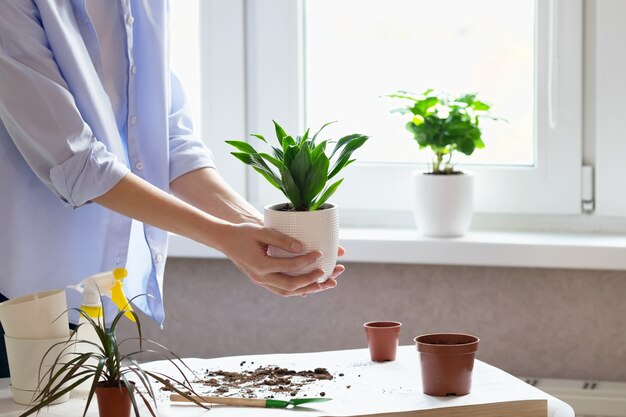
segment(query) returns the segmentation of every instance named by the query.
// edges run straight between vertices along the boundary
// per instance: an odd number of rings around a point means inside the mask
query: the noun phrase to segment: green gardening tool
[[[317,403],[326,402],[332,400],[331,398],[296,398],[288,401],[284,400],[268,399],[241,398],[225,397],[193,396],[193,398],[203,403],[212,404],[216,404],[234,406],[254,407],[267,408],[290,408],[309,403]],[[170,394],[170,402],[191,402],[189,399],[178,394]]]

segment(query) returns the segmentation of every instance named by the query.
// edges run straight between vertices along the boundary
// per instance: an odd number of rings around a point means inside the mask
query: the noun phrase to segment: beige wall
[[[170,259],[166,267],[165,302],[168,316],[164,331],[145,319],[146,336],[165,344],[180,356],[206,357],[275,352],[297,352],[365,347],[365,338],[361,325],[367,320],[390,319],[404,322],[400,343],[411,344],[414,336],[422,333],[440,331],[459,331],[473,333],[481,338],[478,358],[518,375],[609,380],[626,380],[626,273],[566,270],[370,264],[349,264],[336,289],[304,298],[280,298],[253,284],[227,261]]]

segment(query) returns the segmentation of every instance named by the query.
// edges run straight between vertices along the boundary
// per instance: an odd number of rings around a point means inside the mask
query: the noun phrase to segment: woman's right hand
[[[344,268],[340,265],[336,266],[330,278],[321,284],[316,281],[324,275],[323,269],[316,269],[306,274],[297,276],[290,276],[285,273],[297,271],[317,261],[323,255],[319,250],[300,255],[303,246],[295,239],[274,230],[251,223],[235,224],[225,224],[225,233],[220,236],[220,243],[218,248],[230,258],[233,263],[255,283],[280,296],[300,296],[329,289],[336,286],[335,278],[343,272]],[[273,246],[298,255],[291,258],[270,257],[267,253],[269,246]]]

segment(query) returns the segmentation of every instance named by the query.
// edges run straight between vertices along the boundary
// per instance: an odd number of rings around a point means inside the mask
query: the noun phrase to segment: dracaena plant
[[[481,118],[497,119],[489,114],[490,106],[477,98],[477,94],[463,94],[456,97],[429,89],[418,95],[402,91],[385,96],[404,100],[408,102],[405,106],[391,111],[410,115],[411,119],[406,124],[406,129],[411,132],[420,149],[428,148],[432,151],[431,174],[454,174],[459,172],[454,170],[453,156],[457,152],[470,156],[477,149],[484,148],[480,123]]]
[[[360,134],[347,135],[336,141],[330,139],[318,141],[318,136],[323,129],[333,122],[325,124],[314,134],[310,136],[310,128],[301,136],[289,136],[278,123],[274,121],[276,138],[279,146],[272,146],[272,155],[263,152],[259,152],[247,142],[232,140],[226,142],[237,149],[232,154],[241,161],[250,166],[287,197],[291,204],[290,210],[299,211],[313,211],[318,209],[330,198],[344,179],[335,179],[341,170],[356,160],[351,158],[353,153],[367,141],[368,136]],[[252,135],[267,144],[265,137],[259,134]],[[326,150],[332,147],[332,151],[327,155]]]
[[[63,350],[53,359],[51,368],[43,374],[40,365],[40,392],[33,400],[34,405],[19,416],[24,417],[38,412],[83,383],[87,381],[91,384],[83,414],[85,416],[97,387],[114,387],[128,391],[134,411],[135,416],[139,417],[138,399],[140,399],[153,417],[157,416],[157,403],[151,380],[155,380],[164,385],[166,389],[173,391],[204,408],[209,408],[196,399],[197,394],[185,373],[185,368],[190,374],[194,373],[181,359],[162,345],[142,337],[140,321],[136,313],[130,310],[120,311],[114,318],[110,327],[105,326],[106,321],[104,315],[100,318],[94,319],[81,309],[70,309],[77,312],[87,320],[76,327],[88,326],[93,328],[98,337],[98,343],[77,339],[73,334],[67,341],[58,343],[49,349],[46,356],[59,345]],[[143,369],[136,357],[144,353],[156,354],[168,360],[180,372],[180,378],[175,378],[156,371]],[[137,336],[118,341],[116,334],[116,328],[124,314],[131,314],[135,320]],[[138,343],[138,349],[130,353],[121,353],[120,347],[129,342]],[[83,353],[73,353],[86,345],[90,351]]]

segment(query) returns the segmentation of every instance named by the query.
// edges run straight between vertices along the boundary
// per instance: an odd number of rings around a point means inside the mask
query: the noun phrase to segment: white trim
[[[248,135],[245,116],[246,112],[245,39],[244,0],[201,0],[200,4],[201,22],[202,126],[203,138],[215,155],[217,167],[220,173],[234,189],[242,195],[246,194],[246,170],[244,164],[234,163],[234,158],[230,155],[231,149],[224,141],[228,139],[236,139],[243,140]]]
[[[603,234],[560,234],[533,232],[472,231],[466,236],[459,238],[426,238],[419,235],[417,231],[405,229],[342,229],[340,233],[340,243],[348,250],[343,262],[457,265],[509,267],[611,270],[626,270],[626,236]],[[171,235],[169,257],[225,259],[224,254],[179,236]]]
[[[580,171],[582,156],[582,0],[555,0],[557,14],[554,27],[555,55],[550,58],[548,45],[541,41],[549,38],[550,21],[549,2],[537,1],[536,96],[536,121],[538,136],[537,163],[535,167],[471,167],[476,175],[477,187],[476,210],[480,212],[498,212],[570,214],[580,213],[581,190]],[[283,122],[289,130],[302,130],[303,88],[302,84],[303,70],[303,0],[266,0],[261,8],[256,2],[248,2],[249,41],[249,125],[255,132],[272,134],[271,119],[276,118]],[[349,168],[343,188],[333,197],[333,201],[345,209],[406,210],[412,206],[411,185],[411,172],[416,168],[408,165],[357,164]],[[249,198],[259,207],[278,201],[280,195],[268,185],[259,181],[256,174],[250,177],[259,186],[249,185],[254,192]],[[551,129],[548,122],[548,62],[552,62],[554,74],[550,90],[554,96],[555,127]],[[377,198],[372,198],[370,192],[374,186]]]
[[[595,94],[592,98],[596,104],[595,110],[596,170],[596,214],[605,215],[622,216],[626,215],[626,201],[624,189],[624,178],[626,178],[626,141],[624,125],[623,104],[626,93],[626,55],[623,51],[623,40],[626,36],[626,2],[619,0],[604,0],[594,2],[596,8],[595,19],[595,61],[592,70],[597,75],[595,79]]]

